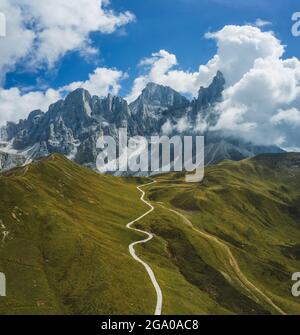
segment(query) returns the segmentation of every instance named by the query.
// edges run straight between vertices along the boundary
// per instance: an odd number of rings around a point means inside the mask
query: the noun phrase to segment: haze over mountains
[[[66,98],[51,105],[45,114],[40,110],[32,111],[26,120],[20,120],[17,124],[9,122],[1,130],[0,155],[0,169],[6,170],[16,165],[27,163],[37,158],[43,157],[53,153],[60,153],[81,164],[94,168],[97,155],[96,144],[98,137],[102,134],[117,137],[119,128],[127,126],[129,136],[175,135],[205,135],[206,140],[205,163],[210,164],[216,163],[226,159],[239,160],[262,153],[270,153],[283,152],[277,147],[267,147],[254,145],[241,139],[226,136],[221,132],[211,130],[220,116],[214,107],[221,101],[225,85],[225,80],[222,73],[218,72],[209,87],[205,88],[201,87],[197,98],[191,101],[171,88],[153,83],[149,83],[138,98],[129,105],[123,98],[109,94],[106,98],[91,95],[87,90],[78,89],[69,94]]]

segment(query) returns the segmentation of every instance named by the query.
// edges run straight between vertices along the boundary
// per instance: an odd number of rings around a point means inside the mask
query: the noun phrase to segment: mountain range
[[[60,153],[80,164],[94,168],[97,156],[96,141],[101,134],[117,137],[119,128],[127,126],[129,137],[138,136],[148,136],[165,134],[172,135],[189,135],[204,134],[206,140],[205,161],[207,165],[217,163],[225,159],[239,160],[262,153],[275,153],[282,152],[281,148],[258,146],[244,141],[239,138],[225,136],[220,132],[213,132],[208,129],[216,124],[219,115],[214,107],[221,101],[225,85],[225,80],[222,73],[218,72],[209,87],[205,88],[201,87],[197,98],[189,100],[171,88],[153,83],[149,83],[135,101],[129,104],[123,98],[109,94],[105,97],[91,96],[87,90],[80,88],[70,93],[64,100],[60,100],[50,106],[46,114],[40,110],[35,110],[30,113],[27,119],[21,120],[17,123],[9,122],[1,128],[0,157],[0,169],[6,170],[16,165],[24,164],[53,153]]]

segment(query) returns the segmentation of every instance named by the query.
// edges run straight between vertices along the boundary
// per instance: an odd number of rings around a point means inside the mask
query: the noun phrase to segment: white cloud
[[[235,64],[235,70],[224,71],[228,85],[223,95],[224,100],[218,107],[221,116],[219,121],[214,129],[228,132],[233,135],[238,135],[257,144],[289,146],[295,146],[299,140],[299,129],[300,123],[296,125],[297,115],[294,108],[300,108],[300,62],[297,58],[283,59],[284,47],[279,40],[271,32],[262,32],[257,28],[247,26],[231,28],[227,31],[228,35],[217,33],[213,35],[222,37],[222,42],[227,50],[232,40],[239,45],[240,52],[235,48],[227,54],[226,64]],[[240,62],[236,57],[233,53],[239,54]],[[291,129],[291,120],[293,123],[294,129]],[[230,40],[228,46],[226,40]]]
[[[272,116],[271,121],[272,123],[277,124],[282,124],[284,123],[289,124],[292,126],[300,126],[300,112],[299,110],[295,108],[290,108],[292,109],[283,110],[279,110],[278,114]]]
[[[256,19],[256,20],[254,24],[255,26],[261,28],[272,25],[272,22],[264,20],[260,18]]]
[[[31,111],[36,109],[47,110],[50,104],[60,99],[60,95],[58,91],[52,89],[48,89],[45,93],[41,92],[31,92],[24,94],[17,88],[13,88],[5,90],[0,88],[0,104],[1,108],[0,117],[0,126],[4,124],[7,121],[17,121],[22,118],[26,117]]]
[[[213,39],[217,42],[218,51],[216,55],[206,66],[208,71],[216,73],[216,69],[221,70],[226,79],[227,86],[231,86],[237,83],[245,74],[251,70],[258,59],[265,59],[270,57],[277,59],[283,56],[284,51],[284,47],[272,32],[262,32],[259,28],[247,25],[243,26],[238,26],[230,25],[225,27],[221,30],[213,33],[207,33],[205,37]]]
[[[126,78],[127,75],[120,71],[114,69],[102,68],[97,68],[94,73],[89,75],[88,81],[74,82],[64,87],[62,90],[71,91],[81,87],[89,91],[90,94],[100,96],[105,96],[109,93],[114,94],[112,95],[117,95],[121,87],[120,82],[121,80]]]
[[[22,60],[26,60],[26,64],[34,68],[44,64],[51,67],[63,56],[68,52],[76,50],[82,53],[90,53],[94,54],[96,51],[91,45],[89,37],[91,32],[97,32],[107,34],[114,32],[118,28],[134,20],[134,14],[127,12],[117,14],[107,7],[109,4],[109,0],[78,0],[74,1],[58,0],[45,1],[35,0],[1,0],[1,9],[7,17],[7,36],[1,40],[0,71],[3,80],[6,73],[14,69],[15,65]]]
[[[173,126],[170,120],[167,120],[163,125],[161,129],[163,134],[166,135],[167,135],[171,134],[173,130]]]
[[[189,128],[190,130],[190,124],[186,117],[181,117],[183,118],[179,119],[176,125],[176,128],[180,134],[181,133],[187,131]]]
[[[226,79],[227,86],[235,85],[245,74],[253,68],[255,61],[260,58],[274,57],[278,58],[282,56],[284,52],[284,48],[272,32],[263,32],[259,29],[250,25],[242,26],[236,26],[230,25],[215,33],[207,33],[205,38],[214,39],[217,43],[217,54],[205,65],[200,65],[198,71],[192,72],[188,71],[176,70],[174,68],[178,63],[175,55],[170,53],[165,50],[161,50],[150,57],[143,60],[140,65],[148,71],[145,74],[135,79],[132,91],[127,99],[130,103],[137,98],[148,82],[154,82],[158,84],[169,86],[181,93],[196,96],[201,86],[207,87],[210,83],[218,70],[222,71]]]

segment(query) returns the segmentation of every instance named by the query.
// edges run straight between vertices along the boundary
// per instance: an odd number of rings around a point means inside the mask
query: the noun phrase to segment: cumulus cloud
[[[107,68],[98,68],[90,75],[88,80],[80,82],[73,82],[66,86],[56,89],[49,89],[44,92],[39,91],[23,93],[19,88],[3,89],[0,88],[0,125],[4,125],[6,121],[17,121],[26,118],[31,111],[37,109],[44,111],[48,110],[49,105],[64,97],[68,93],[80,87],[87,89],[92,95],[104,96],[109,93],[114,94],[118,94],[120,87],[120,81],[127,76],[123,72]]]
[[[283,110],[279,110],[278,114],[277,114],[273,116],[272,115],[271,122],[277,125],[280,124],[288,124],[292,126],[300,126],[300,112],[299,110],[295,108],[290,108],[292,109]]]
[[[89,75],[89,80],[85,81],[74,82],[61,89],[67,91],[72,91],[80,87],[88,90],[90,94],[100,96],[105,96],[109,93],[114,94],[112,95],[117,95],[121,87],[120,81],[124,79],[128,76],[121,71],[113,69],[103,68],[97,68],[94,73]]]
[[[17,88],[13,88],[5,90],[0,88],[0,104],[1,108],[0,117],[0,126],[5,124],[6,121],[17,121],[22,118],[26,117],[28,113],[35,109],[47,110],[50,104],[60,99],[61,97],[59,92],[53,89],[49,89],[45,92],[31,92],[24,94]]]
[[[262,32],[259,28],[247,25],[243,26],[238,26],[230,25],[217,32],[211,32],[206,34],[206,37],[216,41],[218,49],[217,53],[211,61],[206,66],[207,71],[215,73],[217,68],[225,75],[227,86],[231,86],[237,83],[245,74],[251,70],[258,59],[265,59],[270,58],[279,59],[284,54],[284,47],[272,32]]]
[[[300,107],[300,63],[297,58],[283,59],[284,47],[272,32],[261,32],[258,28],[242,27],[230,28],[232,34],[227,37],[222,34],[223,44],[226,39],[239,41],[241,50],[245,44],[245,49],[240,61],[241,65],[236,64],[236,74],[231,70],[226,72],[225,78],[229,84],[223,95],[224,101],[217,107],[221,116],[214,130],[222,130],[231,134],[240,136],[254,143],[270,145],[274,144],[287,147],[297,144],[299,137],[298,133],[300,124],[296,124],[297,116],[296,108]],[[291,120],[293,124],[293,130],[291,130]],[[221,36],[217,32],[214,36]],[[237,61],[234,55],[233,62]],[[230,63],[231,57],[226,61]]]
[[[259,29],[250,25],[242,26],[236,26],[230,25],[217,32],[210,32],[205,35],[206,38],[215,40],[217,44],[217,53],[207,64],[199,66],[198,70],[194,72],[174,69],[178,64],[176,56],[164,50],[152,54],[152,56],[143,60],[140,64],[146,71],[147,73],[135,79],[132,92],[126,99],[130,102],[136,99],[148,82],[154,82],[158,84],[169,86],[181,93],[196,96],[201,86],[207,87],[211,82],[218,70],[222,71],[227,81],[227,86],[235,85],[245,74],[253,68],[254,64],[257,59],[271,57],[278,58],[282,56],[284,52],[284,48],[278,39],[274,36],[272,32],[263,32]]]
[[[6,73],[12,70],[18,62],[26,60],[26,64],[34,68],[44,64],[51,67],[63,56],[68,52],[76,50],[84,54],[94,54],[98,51],[92,47],[89,36],[93,32],[108,34],[113,32],[118,28],[134,20],[134,16],[131,12],[116,13],[110,9],[108,0],[78,0],[74,1],[56,0],[47,1],[33,0],[1,0],[1,10],[5,13],[7,20],[7,37],[1,40],[0,69],[2,82]]]

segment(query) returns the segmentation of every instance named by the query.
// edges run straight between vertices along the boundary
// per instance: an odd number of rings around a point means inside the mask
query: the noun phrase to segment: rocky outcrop
[[[23,165],[25,162],[25,157],[21,155],[12,154],[3,152],[0,151],[0,171],[2,172],[8,170],[17,166]]]

